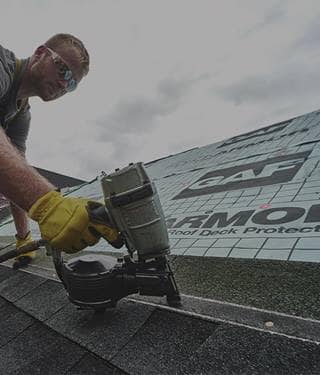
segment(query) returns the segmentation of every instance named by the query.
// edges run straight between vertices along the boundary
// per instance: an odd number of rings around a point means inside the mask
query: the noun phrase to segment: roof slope
[[[60,188],[71,187],[79,185],[80,185],[87,182],[83,180],[58,173],[44,169],[36,167],[37,171],[43,176],[48,179],[51,183]]]
[[[146,164],[148,173],[154,180],[158,190],[168,225],[171,245],[171,253],[176,255],[235,258],[320,262],[319,236],[320,232],[320,110],[206,146],[193,149],[155,161]],[[76,196],[86,196],[93,199],[103,199],[99,180],[95,180],[70,194]],[[0,235],[14,234],[14,227],[0,227]],[[35,237],[39,235],[38,229],[35,224],[32,229]],[[103,250],[99,244],[94,250]]]
[[[3,318],[0,322],[0,374],[39,374],[106,374],[110,373],[143,374],[280,374],[319,374],[320,306],[318,297],[320,284],[320,252],[319,248],[320,218],[320,165],[319,161],[320,111],[305,115],[224,141],[157,160],[147,164],[147,169],[157,186],[168,224],[172,249],[170,260],[179,287],[184,296],[182,309],[171,309],[159,298],[135,296],[122,300],[115,310],[110,310],[104,315],[94,315],[89,311],[79,311],[68,300],[61,284],[57,282],[51,259],[40,250],[38,257],[26,272],[10,270],[10,262],[0,268],[0,311]],[[86,196],[92,199],[102,199],[99,181],[94,181],[68,193],[74,196]],[[13,242],[14,226],[9,222],[0,228],[0,252],[8,250]],[[116,251],[102,240],[98,245],[85,251],[117,255]],[[40,235],[36,224],[31,223],[34,239]]]
[[[153,306],[129,300],[123,300],[115,310],[111,310],[102,315],[95,315],[90,311],[80,311],[68,302],[61,284],[44,278],[0,266],[0,310],[2,318],[0,322],[1,337],[0,342],[0,374],[123,374],[213,374],[264,373],[277,374],[282,373],[299,374],[303,373],[314,374],[319,373],[320,346],[314,342],[300,340],[221,322],[211,321],[166,310]]]

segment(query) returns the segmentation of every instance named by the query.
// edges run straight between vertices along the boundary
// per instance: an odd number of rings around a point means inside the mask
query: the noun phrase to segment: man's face
[[[33,85],[37,95],[45,101],[53,100],[75,89],[82,77],[81,70],[81,66],[79,60],[79,53],[77,49],[68,45],[63,45],[53,50],[45,46],[38,47],[35,56],[37,57],[31,67],[32,79]]]

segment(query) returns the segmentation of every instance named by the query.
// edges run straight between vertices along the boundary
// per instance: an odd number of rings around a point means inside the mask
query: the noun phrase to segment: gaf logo
[[[210,172],[206,174],[187,188],[183,190],[176,196],[172,199],[178,199],[192,197],[220,192],[250,188],[276,184],[287,182],[292,180],[303,164],[308,157],[311,151],[304,152],[267,159],[263,161],[228,168]]]

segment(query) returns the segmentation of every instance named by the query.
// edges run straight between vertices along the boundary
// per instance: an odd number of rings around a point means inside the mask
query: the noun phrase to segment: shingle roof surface
[[[263,374],[267,373],[314,374],[319,372],[320,347],[317,343],[258,331],[242,326],[202,319],[127,300],[123,300],[115,310],[108,311],[102,315],[95,315],[90,311],[79,311],[67,301],[61,284],[19,271],[15,271],[0,265],[0,311],[2,318],[0,322],[1,337],[0,342],[0,374],[122,374],[237,374],[242,373]]]

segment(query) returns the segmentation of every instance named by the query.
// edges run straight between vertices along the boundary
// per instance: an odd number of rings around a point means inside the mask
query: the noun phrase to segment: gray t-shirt
[[[17,70],[17,61],[13,52],[6,49],[0,45],[0,125],[4,128],[7,135],[15,146],[20,152],[25,153],[26,147],[26,140],[28,135],[30,124],[31,115],[30,114],[30,107],[28,101],[17,101],[17,95],[21,82],[22,75],[28,64],[28,59],[20,60],[20,66]]]

